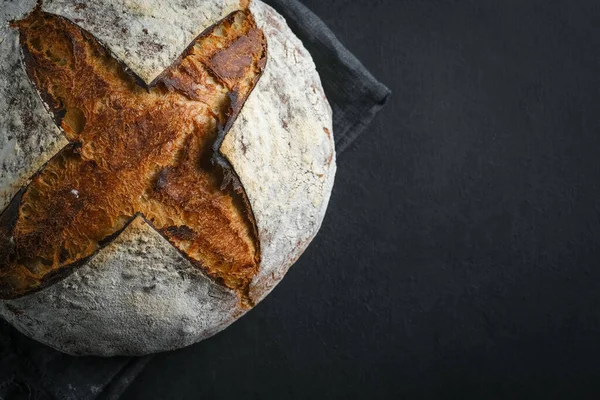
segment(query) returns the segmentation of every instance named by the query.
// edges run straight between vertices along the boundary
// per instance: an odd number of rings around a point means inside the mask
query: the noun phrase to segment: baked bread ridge
[[[271,7],[260,1],[252,1],[250,9],[257,23],[267,37],[269,56],[262,76],[221,146],[221,153],[227,157],[237,173],[249,199],[257,223],[262,258],[260,268],[250,288],[250,295],[255,303],[261,301],[283,277],[289,268],[301,255],[320,229],[330,198],[336,171],[335,145],[333,140],[332,111],[324,93],[314,62],[302,43],[291,31],[284,18]]]
[[[0,210],[5,210],[13,197],[37,170],[62,148],[69,143],[56,125],[41,101],[35,88],[31,83],[23,66],[20,48],[18,31],[9,27],[9,21],[24,18],[36,6],[36,0],[24,0],[16,2],[4,3],[0,13],[0,76],[9,78],[0,79]]]
[[[233,13],[208,30],[187,49],[183,57],[170,67],[152,87],[146,88],[127,72],[93,36],[65,19],[38,10],[12,25],[18,28],[27,72],[71,143],[50,160],[32,179],[30,183],[0,216],[0,299],[13,299],[44,288],[63,278],[121,231],[136,214],[140,213],[164,236],[188,258],[215,280],[239,292],[242,301],[251,306],[246,292],[260,260],[255,226],[244,193],[224,186],[224,176],[234,175],[229,164],[212,151],[218,138],[224,136],[261,74],[266,61],[266,40],[247,10]],[[213,166],[210,161],[213,157],[220,162]]]
[[[178,58],[183,50],[200,34],[212,25],[243,6],[246,1],[234,0],[108,0],[102,1],[44,0],[42,4],[43,11],[62,16],[76,23],[99,39],[120,61],[125,63],[136,75],[149,84]]]
[[[17,299],[0,303],[0,314],[25,334],[51,346],[71,354],[122,355],[138,355],[184,347],[222,330],[246,311],[240,308],[237,295],[206,278],[139,216],[121,234],[118,238],[70,276],[42,291]],[[271,290],[306,247],[319,229],[328,201],[335,172],[335,155],[331,131],[331,111],[324,97],[316,71],[309,54],[276,12],[259,1],[254,1],[251,8],[258,26],[265,32],[269,49],[268,59],[264,74],[268,79],[256,86],[223,143],[221,151],[234,167],[247,194],[256,217],[261,245],[266,251],[251,290],[252,299],[257,303]],[[311,89],[307,94],[304,87],[296,87],[290,76],[304,78],[301,82]],[[282,197],[287,190],[291,194],[270,205],[268,196]],[[274,174],[269,165],[275,165],[285,170]],[[280,119],[267,118],[267,125],[256,121],[272,115]],[[271,150],[261,154],[262,145]],[[278,87],[272,82],[286,82]],[[263,140],[274,135],[273,140]]]
[[[39,292],[13,300],[0,303],[0,314],[11,324],[27,336],[68,354],[109,356],[124,355],[141,355],[180,348],[193,344],[222,330],[242,314],[237,294],[213,282],[185,258],[141,217],[136,217],[114,241],[100,251],[83,266],[63,280]]]

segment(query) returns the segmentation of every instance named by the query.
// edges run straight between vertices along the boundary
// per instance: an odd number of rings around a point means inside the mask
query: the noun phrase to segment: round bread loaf
[[[0,224],[0,315],[24,334],[64,352],[79,355],[140,355],[185,347],[221,331],[263,299],[283,277],[318,232],[327,207],[336,170],[331,111],[311,57],[280,15],[259,0],[87,0],[25,0],[4,3],[0,15]]]

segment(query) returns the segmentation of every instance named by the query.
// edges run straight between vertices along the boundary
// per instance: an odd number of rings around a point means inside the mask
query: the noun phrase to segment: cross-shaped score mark
[[[177,63],[164,72],[149,89],[141,85],[88,33],[62,18],[36,10],[28,17],[14,25],[19,29],[28,74],[56,116],[70,143],[33,177],[31,183],[16,196],[0,217],[0,299],[14,298],[41,289],[73,270],[74,266],[91,256],[122,231],[136,215],[140,214],[189,259],[216,280],[239,293],[243,304],[252,305],[247,293],[250,282],[257,271],[260,255],[252,213],[242,190],[235,191],[223,188],[231,171],[215,165],[214,158],[219,156],[213,148],[224,135],[260,77],[266,61],[266,43],[262,32],[257,29],[249,12],[239,11],[229,16],[197,39]]]

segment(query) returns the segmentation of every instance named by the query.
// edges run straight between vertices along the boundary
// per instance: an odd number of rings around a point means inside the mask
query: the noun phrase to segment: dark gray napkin
[[[312,55],[321,78],[323,86],[334,113],[334,133],[338,155],[346,149],[364,130],[370,123],[386,102],[390,94],[390,90],[380,82],[374,78],[371,74],[353,54],[348,51],[325,24],[314,14],[297,0],[263,0],[274,8],[287,19],[288,24]]]
[[[118,398],[150,360],[151,356],[139,358],[123,357],[116,358],[74,357],[66,355],[26,338],[0,320],[0,399],[6,400],[21,399],[73,399],[82,400]],[[375,79],[364,67],[336,38],[323,22],[296,0],[265,0],[286,18],[290,26],[313,56],[322,80],[323,86],[334,113],[334,132],[338,156],[362,133],[385,103],[390,94],[389,89]]]

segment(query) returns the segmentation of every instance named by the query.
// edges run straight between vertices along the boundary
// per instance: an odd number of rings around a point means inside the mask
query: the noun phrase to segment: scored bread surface
[[[3,303],[1,310],[4,317],[24,334],[60,350],[75,355],[92,354],[105,356],[120,355],[140,355],[188,346],[225,328],[240,314],[237,294],[207,279],[168,242],[145,222],[141,217],[137,217],[115,240],[69,277],[38,293]]]
[[[5,210],[13,197],[39,168],[68,143],[41,102],[35,88],[31,83],[22,64],[18,31],[9,27],[8,21],[24,18],[36,4],[36,0],[24,0],[8,4],[5,2],[0,10],[0,74],[0,133],[0,210]]]
[[[62,18],[36,10],[26,19],[18,22],[27,71],[71,142],[45,165],[0,218],[0,298],[14,298],[45,287],[62,277],[118,234],[136,213],[140,213],[175,246],[208,274],[232,289],[240,291],[246,304],[251,302],[246,295],[251,278],[255,275],[259,256],[250,209],[246,209],[243,191],[236,193],[223,187],[223,174],[229,172],[211,164],[212,145],[218,138],[220,128],[231,122],[260,76],[266,55],[264,39],[249,13],[240,11],[232,14],[196,41],[183,58],[166,71],[150,89],[143,88],[89,35]]]
[[[276,12],[259,1],[253,1],[250,7],[258,28],[262,29],[266,38],[268,53],[263,73],[226,136],[220,150],[239,178],[247,204],[236,202],[235,209],[249,208],[255,221],[257,244],[261,262],[249,277],[252,281],[246,294],[248,303],[240,302],[240,294],[235,287],[194,264],[183,248],[179,251],[169,242],[168,230],[157,231],[149,224],[148,211],[137,217],[113,240],[67,277],[38,292],[0,303],[0,314],[29,336],[68,353],[105,355],[141,354],[178,348],[196,342],[221,330],[247,311],[247,307],[261,300],[283,276],[318,231],[328,202],[335,173],[335,155],[332,136],[331,113],[309,54]],[[119,42],[118,35],[109,30],[101,37],[109,16],[84,14],[94,7],[119,4],[134,20],[131,24],[144,24],[144,16],[135,17],[135,2],[85,2],[88,6],[79,10],[65,0],[67,12],[53,11],[86,29],[118,56],[110,42]],[[167,31],[180,29],[183,36],[191,31],[184,26],[177,28],[178,15],[185,14],[185,18],[203,7],[199,1],[183,7],[183,2],[176,2],[167,7],[182,7],[170,19],[157,22]],[[128,66],[140,64],[156,71],[151,60],[145,63],[141,52],[118,59]],[[212,60],[225,81],[236,70],[224,60]],[[165,44],[170,53],[182,54],[193,38],[183,45]],[[50,159],[59,149],[49,147],[39,151],[38,159]],[[35,99],[41,121],[52,121],[50,114],[41,112],[39,99]],[[39,129],[41,138],[51,137],[53,130]],[[9,19],[21,19],[30,10],[25,10]],[[23,183],[0,176],[18,188]],[[188,231],[170,230],[173,234],[186,236]],[[146,35],[143,27],[141,33],[130,33],[136,38]],[[8,129],[0,133],[0,141],[10,133]],[[132,68],[146,82],[152,81],[141,73]],[[167,171],[165,177],[181,184]],[[222,16],[212,18],[210,25],[218,22]],[[165,78],[162,70],[156,75]],[[24,107],[27,112],[37,109]]]
[[[255,301],[262,299],[284,275],[289,267],[298,259],[320,228],[330,197],[336,169],[331,110],[324,93],[313,60],[298,38],[293,35],[287,26],[285,20],[270,7],[261,2],[253,1],[250,7],[259,27],[268,39],[269,55],[265,71],[221,147],[221,152],[231,161],[248,195],[258,227],[262,258],[260,269],[254,278],[250,294]]]
[[[129,68],[147,83],[152,82],[157,76],[174,63],[184,49],[201,33],[215,23],[240,8],[241,0],[128,0],[80,1],[66,0],[46,0],[42,3],[44,11],[62,16],[78,24],[105,44],[119,60],[126,63]]]

